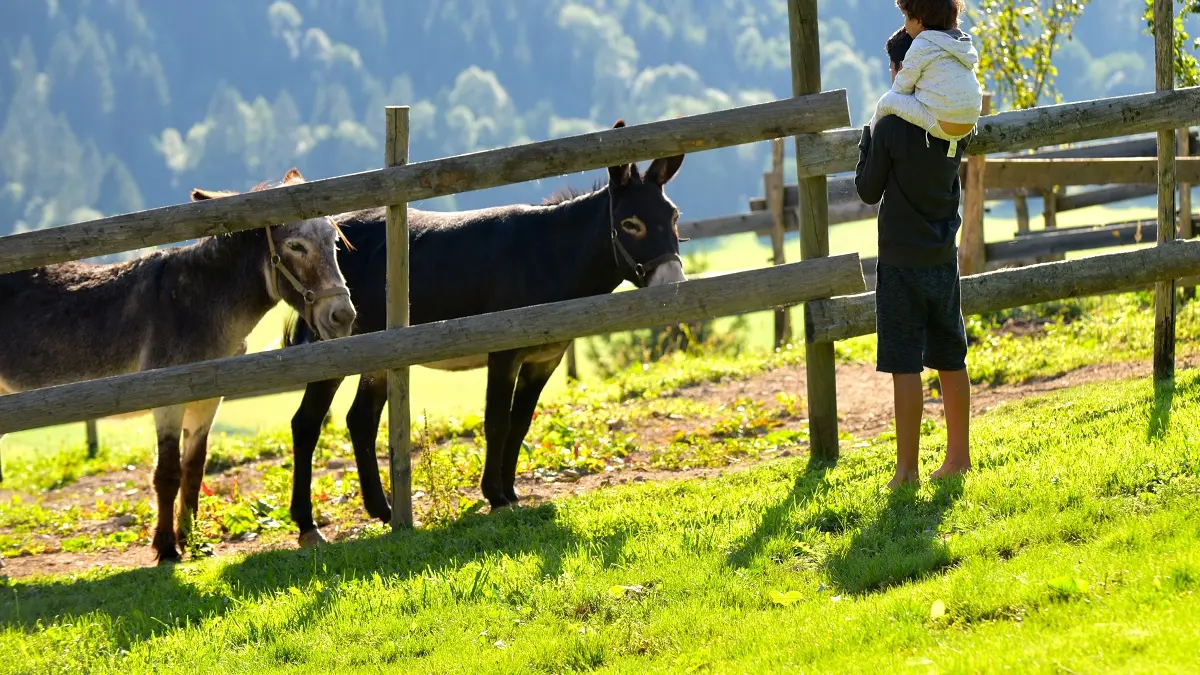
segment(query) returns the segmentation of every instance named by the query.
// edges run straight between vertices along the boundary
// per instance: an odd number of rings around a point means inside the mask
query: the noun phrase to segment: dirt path
[[[526,474],[518,477],[517,488],[525,503],[536,504],[626,483],[712,477],[752,467],[760,462],[744,461],[713,469],[663,470],[647,468],[650,449],[670,443],[679,431],[692,432],[706,420],[674,417],[639,421],[628,430],[641,441],[643,449],[633,454],[622,468],[599,474],[559,477],[550,482]],[[876,372],[870,364],[842,364],[837,367],[840,428],[860,439],[869,439],[889,429],[893,407],[891,376]],[[1008,402],[1088,383],[1150,376],[1152,367],[1148,361],[1093,365],[1057,376],[1013,385],[973,387],[972,408],[976,415]],[[779,368],[748,379],[700,385],[677,391],[677,396],[692,398],[715,408],[747,397],[772,410],[782,407],[775,397],[778,392],[805,393],[806,380],[803,366]],[[154,565],[149,547],[134,544],[126,550],[88,553],[55,552],[0,560],[0,574],[15,578],[39,574],[73,574],[102,566],[137,567]],[[112,492],[145,496],[150,490],[150,467],[140,467],[82,479],[70,486],[42,495],[45,506],[92,505],[99,494]],[[243,491],[259,482],[263,470],[282,461],[270,460],[237,467],[206,479],[206,484],[216,492],[228,492],[236,481]],[[269,544],[258,540],[221,542],[213,547],[215,555],[248,553],[270,548],[296,548],[295,536],[289,527],[287,540]],[[321,530],[333,541],[355,536],[369,522],[360,508],[354,520],[326,525]],[[941,421],[943,415],[940,400],[926,398],[925,415]],[[343,472],[354,468],[353,462],[334,462],[322,471]],[[801,428],[806,420],[791,418],[784,428]],[[386,471],[386,457],[380,457],[380,471]],[[14,493],[0,490],[0,499],[7,499]],[[788,456],[793,453],[785,451],[775,456]],[[103,532],[104,523],[94,527]],[[1188,362],[1181,367],[1200,365]],[[21,498],[37,500],[28,494]]]

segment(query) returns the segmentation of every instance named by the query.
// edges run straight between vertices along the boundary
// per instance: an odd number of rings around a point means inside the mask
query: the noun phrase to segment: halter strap
[[[680,256],[676,253],[667,253],[659,256],[645,263],[638,263],[627,250],[620,240],[614,213],[612,187],[610,183],[609,188],[609,207],[610,229],[614,261],[617,267],[621,270],[623,260],[625,265],[633,274],[639,287],[645,287],[647,275],[659,266],[673,260],[682,263]]]
[[[351,296],[346,286],[338,286],[314,291],[305,287],[300,281],[283,263],[281,257],[277,252],[272,235],[271,226],[267,225],[265,229],[275,286],[278,288],[278,282],[276,274],[282,274],[302,297],[305,304],[304,318],[310,327],[316,330],[313,314],[313,310],[316,300],[323,298],[339,296]]]

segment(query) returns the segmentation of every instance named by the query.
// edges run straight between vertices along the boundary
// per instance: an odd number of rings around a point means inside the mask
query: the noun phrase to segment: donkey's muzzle
[[[664,262],[654,267],[648,276],[646,286],[651,287],[665,285],[683,282],[687,280],[686,276],[683,270],[682,263],[676,259]]]
[[[352,332],[357,313],[351,301],[348,293],[330,294],[317,298],[313,304],[312,311],[316,326],[314,326],[322,340],[332,339],[349,336]]]

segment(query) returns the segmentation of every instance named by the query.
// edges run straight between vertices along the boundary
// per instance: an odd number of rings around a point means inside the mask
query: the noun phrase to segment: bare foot
[[[918,473],[914,472],[897,472],[885,487],[889,490],[895,490],[901,487],[911,485],[916,485],[920,482]]]
[[[930,478],[934,480],[966,474],[971,470],[971,466],[969,462],[961,464],[957,463],[951,463],[947,461],[938,469],[931,473]]]

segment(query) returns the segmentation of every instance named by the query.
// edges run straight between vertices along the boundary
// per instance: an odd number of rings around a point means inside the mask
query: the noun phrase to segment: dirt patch
[[[576,475],[566,471],[549,481],[526,474],[518,476],[517,487],[523,503],[533,505],[623,484],[670,480],[705,479],[751,468],[765,460],[735,462],[723,467],[680,470],[651,469],[647,466],[651,449],[671,443],[679,432],[692,433],[716,418],[673,415],[638,419],[625,429],[639,440],[642,448],[627,460],[626,466],[601,473]],[[872,364],[840,364],[837,369],[840,428],[860,439],[872,438],[890,428],[893,410],[891,375],[876,372]],[[769,410],[778,410],[783,407],[776,394],[785,393],[806,397],[806,374],[802,365],[773,370],[745,380],[730,380],[680,389],[673,396],[688,397],[714,409],[733,406],[741,399],[751,399]],[[1088,366],[1057,376],[1011,385],[973,387],[972,410],[977,415],[1004,403],[1089,383],[1150,376],[1149,360]],[[15,578],[39,574],[75,574],[101,567],[128,568],[154,565],[150,547],[134,544],[126,550],[81,553],[57,552],[1,560],[0,574]],[[97,499],[114,500],[152,497],[149,467],[140,467],[86,478],[63,489],[42,494],[46,506],[92,505]],[[255,490],[261,485],[263,472],[284,460],[275,459],[246,464],[206,477],[206,485],[215,492],[228,493],[236,480],[239,491]],[[283,539],[236,541],[227,540],[213,545],[214,554],[224,556],[270,549],[297,548],[294,530]],[[321,525],[323,532],[332,542],[355,537],[371,522],[361,508],[351,520]],[[925,403],[926,416],[941,420],[943,414],[941,401],[928,396]],[[353,460],[333,460],[333,466],[314,471],[342,473],[355,468]],[[784,428],[802,429],[808,421],[798,416],[784,417]],[[1180,358],[1180,367],[1198,367],[1200,357]],[[427,498],[417,497],[413,510],[423,513]],[[378,459],[382,473],[388,470],[385,454]],[[787,457],[794,453],[785,450],[772,457]],[[8,498],[13,492],[0,490],[0,498]],[[352,498],[361,505],[361,496]]]

